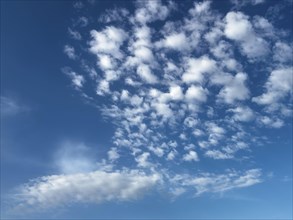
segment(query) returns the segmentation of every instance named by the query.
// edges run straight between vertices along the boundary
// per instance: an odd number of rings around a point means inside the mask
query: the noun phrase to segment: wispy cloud
[[[30,108],[26,105],[23,104],[17,100],[10,97],[1,96],[1,116],[5,116],[9,117],[10,116],[14,116],[21,113],[25,113],[30,111]]]

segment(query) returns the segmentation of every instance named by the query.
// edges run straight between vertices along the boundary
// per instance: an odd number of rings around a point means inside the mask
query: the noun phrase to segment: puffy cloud
[[[150,154],[149,152],[145,152],[143,153],[137,157],[135,159],[138,164],[139,167],[150,167],[152,165],[148,160],[149,156],[150,158]]]
[[[154,57],[152,52],[148,47],[144,47],[142,46],[135,49],[134,53],[135,57],[139,58],[142,62],[146,62],[151,63],[153,60],[154,62]]]
[[[260,96],[256,97],[255,96],[252,100],[257,103],[261,105],[269,105],[275,103],[279,101],[288,95],[291,95],[292,93],[293,84],[292,79],[292,68],[280,68],[282,69],[277,69],[271,72],[267,82],[266,81],[265,87],[267,91]]]
[[[62,70],[64,73],[65,74],[71,79],[73,86],[77,89],[81,89],[83,86],[85,82],[84,76],[76,73],[76,72],[73,71],[67,68],[63,68]]]
[[[116,58],[120,58],[124,56],[120,50],[120,47],[126,39],[127,38],[127,34],[124,30],[111,26],[107,26],[103,31],[99,32],[93,29],[90,33],[93,39],[90,42],[90,51],[93,53],[99,55],[97,54],[103,53],[111,55]]]
[[[206,56],[203,56],[197,59],[193,58],[189,58],[187,61],[187,65],[188,65],[186,72],[183,74],[182,79],[184,82],[188,83],[197,82],[201,83],[204,79],[205,78],[204,74],[209,73],[215,70],[216,66],[216,62]]]
[[[183,98],[183,94],[182,89],[180,86],[176,85],[172,86],[169,89],[169,94],[171,99],[174,100],[181,100]]]
[[[118,152],[117,148],[112,148],[108,151],[107,155],[108,153],[108,157],[110,161],[114,161],[120,158],[120,156]]]
[[[250,121],[254,118],[254,114],[252,110],[250,110],[252,109],[246,106],[238,106],[238,107],[228,110],[234,113],[233,118],[233,119],[237,121],[241,121],[245,122]]]
[[[168,15],[170,11],[170,9],[169,7],[162,4],[161,0],[157,0],[159,1],[142,1],[138,2],[140,8],[136,9],[134,19],[135,21],[143,24],[151,22],[157,20],[165,20]]]
[[[253,32],[253,28],[251,24],[248,19],[248,16],[245,15],[241,12],[228,12],[225,18],[226,23],[224,32],[226,36],[230,39],[239,41],[243,41],[249,37],[252,33]]]
[[[170,49],[172,49],[180,51],[184,51],[189,49],[190,47],[190,45],[187,38],[184,33],[173,33],[165,37],[165,39],[160,42],[159,41],[159,46],[161,43],[163,47]]]
[[[189,87],[186,92],[185,96],[187,100],[194,101],[205,102],[207,99],[207,91],[200,86],[195,86],[193,85]]]
[[[248,74],[242,73],[237,73],[231,80],[227,82],[225,86],[222,88],[218,96],[220,100],[221,100],[226,103],[231,104],[232,104],[236,101],[242,101],[248,99],[250,94],[249,90],[246,85],[247,75]]]
[[[244,54],[249,58],[253,59],[267,55],[269,52],[269,44],[262,38],[256,35],[252,25],[249,20],[247,15],[245,15],[241,12],[232,12],[234,11],[227,13],[226,17],[225,18],[226,25],[225,26],[224,32],[227,38],[237,41],[240,43],[241,50],[243,54]]]
[[[263,125],[269,127],[275,128],[279,128],[283,126],[284,126],[284,122],[280,119],[276,118],[276,119],[271,118],[267,116],[262,116],[258,118],[258,122]]]
[[[105,80],[101,80],[98,85],[97,90],[96,88],[96,93],[99,95],[104,95],[105,93],[109,93],[110,91],[110,87],[109,82]]]
[[[152,84],[157,83],[158,79],[157,78],[151,71],[150,67],[148,65],[142,64],[140,65],[139,65],[137,69],[137,73],[142,79],[148,83]]]
[[[98,55],[99,59],[99,65],[102,70],[112,69],[115,68],[115,61],[108,55]]]
[[[211,1],[205,1],[201,2],[194,2],[194,8],[190,9],[189,12],[190,15],[195,16],[205,13],[210,9]]]
[[[194,151],[191,150],[191,152],[190,150],[187,154],[183,155],[183,160],[186,161],[199,161],[198,154]]]

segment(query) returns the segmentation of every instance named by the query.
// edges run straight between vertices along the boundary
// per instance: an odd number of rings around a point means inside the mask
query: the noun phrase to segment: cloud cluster
[[[253,185],[262,182],[261,169],[251,169],[241,172],[230,170],[220,174],[190,170],[187,174],[184,166],[181,171],[180,165],[192,166],[203,161],[215,160],[216,161],[244,159],[259,141],[254,131],[266,128],[279,128],[286,125],[285,120],[292,116],[292,45],[288,40],[288,33],[275,27],[271,21],[259,15],[251,16],[244,12],[231,10],[225,14],[213,8],[213,1],[194,2],[184,15],[180,9],[180,2],[136,1],[134,12],[124,8],[114,8],[108,10],[98,18],[99,27],[89,18],[78,19],[74,26],[68,29],[72,42],[65,45],[64,52],[69,58],[80,64],[78,72],[69,67],[62,70],[70,79],[74,88],[85,98],[96,106],[104,118],[113,124],[115,130],[112,140],[113,145],[107,151],[103,164],[108,166],[107,171],[94,168],[86,162],[85,157],[73,158],[65,152],[59,161],[65,175],[60,175],[44,177],[23,188],[22,194],[26,204],[51,204],[53,200],[63,205],[67,201],[97,202],[132,199],[161,182],[169,185],[173,194],[178,195],[192,188],[197,196],[207,192],[217,193]],[[249,3],[233,0],[234,7],[240,8],[245,6],[263,4],[262,0],[254,0]],[[68,161],[80,163],[74,171],[67,168]],[[125,171],[119,168],[127,156],[127,167]],[[178,172],[174,175],[170,174],[175,165]],[[158,175],[158,170],[164,170],[164,176]],[[77,5],[78,10],[82,10],[84,6]]]
[[[112,139],[115,146],[108,151],[108,160],[113,161],[122,159],[119,153],[123,152],[132,157],[131,164],[150,169],[162,166],[162,160],[166,163],[195,162],[211,159],[221,160],[238,158],[238,151],[248,153],[257,141],[250,129],[252,122],[260,129],[264,127],[279,128],[285,125],[284,121],[291,115],[292,99],[292,57],[289,52],[292,48],[285,35],[266,18],[258,15],[250,16],[240,11],[228,11],[225,15],[213,9],[213,1],[194,2],[186,14],[175,19],[167,19],[178,11],[177,2],[137,1],[133,13],[124,8],[109,9],[99,18],[100,30],[87,30],[90,34],[84,49],[95,55],[95,63],[88,62],[88,54],[81,54],[80,60],[84,72],[81,76],[73,71],[67,72],[74,85],[95,102],[96,99],[102,115],[113,122],[117,128]],[[65,52],[71,59],[75,58],[73,49],[66,44]],[[264,3],[263,1],[250,1],[250,6]],[[98,96],[92,96],[88,92],[91,88]],[[263,62],[268,57],[273,57],[273,62]],[[235,5],[241,5],[241,1],[231,1]],[[256,73],[256,68],[266,73]],[[254,80],[255,74],[263,75]],[[256,91],[256,87],[264,89]],[[119,21],[123,17],[123,22]]]

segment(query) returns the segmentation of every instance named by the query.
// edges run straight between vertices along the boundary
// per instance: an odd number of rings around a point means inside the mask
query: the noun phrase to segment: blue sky
[[[206,1],[1,1],[1,218],[193,218],[292,219],[292,1],[252,0]]]

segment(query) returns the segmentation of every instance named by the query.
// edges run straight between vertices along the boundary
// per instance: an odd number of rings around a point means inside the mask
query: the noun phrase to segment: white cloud
[[[195,86],[193,85],[189,87],[186,92],[185,96],[187,100],[194,101],[205,102],[207,99],[207,91],[200,86]]]
[[[183,99],[183,95],[184,97],[182,90],[182,88],[180,86],[176,85],[172,86],[169,89],[169,94],[171,99],[174,100],[179,100]]]
[[[152,165],[148,160],[150,156],[150,153],[149,152],[145,152],[135,158],[136,162],[138,163],[138,167],[150,167]]]
[[[170,118],[173,114],[172,110],[171,110],[169,105],[165,103],[154,103],[153,105],[155,109],[159,115],[163,116],[163,118]]]
[[[123,55],[121,51],[120,52],[120,47],[126,39],[127,38],[127,34],[124,30],[111,26],[107,26],[103,31],[99,32],[93,29],[90,33],[92,38],[92,41],[90,41],[90,51],[95,54],[99,55],[101,53],[109,54],[118,59],[123,57]]]
[[[150,63],[154,61],[154,57],[152,52],[148,47],[144,47],[142,46],[135,49],[134,53],[135,57],[139,58],[142,62],[145,62]]]
[[[109,82],[105,80],[101,80],[98,85],[97,90],[96,88],[96,93],[99,95],[103,95],[107,93],[110,93],[110,87]]]
[[[258,121],[259,123],[268,127],[277,128],[283,127],[284,126],[284,122],[280,119],[276,118],[278,119],[271,118],[267,116],[262,116],[258,118]]]
[[[135,21],[143,24],[151,22],[157,20],[165,20],[168,15],[171,9],[161,3],[161,0],[156,0],[158,1],[140,1],[136,3],[139,5],[138,9],[136,9],[134,19]]]
[[[194,8],[193,8],[189,10],[189,14],[193,15],[191,16],[196,16],[202,14],[206,12],[210,9],[211,1],[204,1],[202,2],[194,2]]]
[[[117,8],[113,9],[109,9],[99,17],[99,21],[105,23],[109,23],[123,20],[124,19],[129,15],[129,11],[127,9],[123,8]]]
[[[186,161],[199,161],[198,154],[194,151],[191,150],[191,152],[190,150],[187,154],[183,155],[183,160]]]
[[[117,148],[112,148],[108,151],[107,155],[108,153],[108,157],[110,161],[114,161],[120,158],[120,156],[118,152]]]
[[[85,82],[85,80],[83,76],[79,74],[77,74],[77,73],[66,68],[64,68],[63,71],[71,80],[73,85],[74,85],[74,87],[78,89],[82,88]]]
[[[18,205],[15,210],[23,211],[29,209],[36,210],[41,210],[49,208],[66,206],[77,203],[99,203],[113,201],[128,201],[137,199],[155,186],[159,181],[161,177],[157,174],[150,174],[148,175],[140,171],[133,170],[131,171],[117,171],[113,172],[95,171],[87,173],[82,173],[62,175],[43,176],[21,187],[17,197]]]
[[[254,118],[254,114],[252,110],[250,110],[252,109],[246,106],[238,106],[238,107],[228,110],[234,113],[233,118],[233,119],[237,121],[241,121],[245,122],[250,121]]]
[[[115,68],[115,63],[113,59],[108,55],[98,55],[99,61],[99,65],[102,70],[112,69]]]
[[[158,79],[157,78],[151,71],[151,70],[149,66],[144,64],[142,64],[137,67],[137,73],[142,79],[148,83],[152,84],[157,83]]]
[[[200,195],[204,193],[221,193],[226,191],[245,187],[254,185],[262,182],[261,175],[261,169],[252,169],[241,173],[233,171],[228,172],[225,174],[220,174],[204,173],[195,177],[186,178],[182,181],[184,185],[194,187],[196,190],[196,195]]]
[[[292,73],[292,68],[283,68],[281,69],[277,69],[271,72],[271,73],[265,85],[265,87],[267,91],[260,96],[256,97],[255,96],[252,100],[257,103],[261,105],[269,105],[275,103],[279,101],[288,95],[292,95],[293,86]]]
[[[205,155],[208,157],[215,159],[229,159],[233,158],[233,156],[229,154],[221,152],[222,151],[216,150],[210,150],[206,151]]]
[[[242,41],[249,37],[252,34],[253,30],[252,26],[248,19],[248,16],[245,15],[241,12],[228,12],[225,18],[226,24],[224,32],[226,36],[230,39],[235,40]]]
[[[269,46],[267,42],[262,38],[256,35],[252,25],[249,20],[249,17],[241,12],[232,12],[234,11],[227,13],[226,17],[225,18],[226,25],[225,26],[224,32],[227,38],[237,41],[240,43],[241,50],[243,54],[244,54],[249,58],[253,59],[267,55],[269,52]]]
[[[84,82],[88,75],[84,75],[77,88],[84,93],[93,93],[92,86],[96,88],[96,93],[105,97],[93,97],[92,102],[101,112],[102,116],[114,125],[115,131],[112,139],[114,146],[106,150],[104,163],[111,163],[107,170],[113,172],[115,166],[124,165],[124,159],[129,159],[130,163],[137,166],[141,171],[154,171],[157,167],[165,171],[167,186],[172,179],[164,168],[178,167],[178,175],[184,177],[179,185],[170,185],[170,189],[179,189],[173,194],[180,194],[194,187],[198,196],[204,192],[219,192],[251,185],[260,182],[260,170],[251,170],[243,173],[229,170],[225,174],[195,173],[179,174],[188,164],[183,168],[179,165],[184,161],[198,161],[201,154],[204,160],[235,159],[237,151],[246,150],[249,154],[253,149],[249,147],[264,139],[256,137],[265,127],[278,128],[285,126],[286,117],[290,116],[292,104],[287,98],[292,99],[291,53],[292,43],[288,42],[288,32],[273,27],[274,22],[257,15],[251,17],[239,11],[231,11],[224,15],[222,11],[211,9],[215,4],[210,1],[194,2],[194,7],[182,14],[180,3],[169,3],[158,1],[136,1],[132,11],[117,8],[107,11],[99,19],[97,30],[92,30],[89,37],[85,28],[77,24],[73,26],[85,38],[79,48],[87,43],[89,51],[96,56],[98,62],[92,62],[83,50],[79,50],[77,62],[90,68],[84,68],[94,82]],[[179,10],[177,16],[165,21],[173,9]],[[261,108],[250,101],[250,97],[257,96],[253,101],[264,106]],[[259,92],[262,81],[266,82],[263,93]],[[236,162],[247,157],[239,153]],[[248,4],[257,4],[257,0],[253,0]],[[90,19],[91,27],[95,24]],[[175,144],[173,140],[181,140]]]
[[[292,45],[289,45],[285,43],[281,42],[276,42],[276,43],[273,50],[273,59],[280,62],[284,63],[288,62],[292,62],[292,56],[293,58],[292,51]]]
[[[176,156],[177,152],[173,150],[170,152],[169,152],[167,156],[167,160],[171,161],[172,159],[173,161]]]
[[[220,100],[221,100],[226,103],[231,104],[232,104],[236,101],[242,101],[248,99],[250,94],[249,90],[246,85],[247,77],[248,79],[247,74],[243,73],[238,73],[229,81],[228,81],[226,85],[221,90],[218,96]]]
[[[187,38],[186,37],[184,33],[174,33],[165,37],[165,39],[160,43],[162,43],[164,47],[171,49],[177,50],[180,51],[184,51],[190,49],[190,45]]]
[[[188,83],[197,82],[201,83],[204,79],[205,78],[204,74],[209,73],[210,73],[215,70],[216,66],[216,62],[206,56],[202,56],[202,57],[195,59],[197,58],[189,58],[187,61],[187,69],[185,73],[183,74],[182,79],[184,82]]]
[[[64,48],[64,50],[63,50],[66,55],[71,59],[75,60],[77,57],[75,53],[75,51],[74,47],[73,47],[69,45],[65,45]]]

